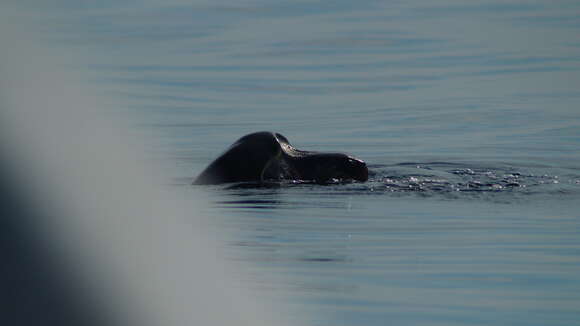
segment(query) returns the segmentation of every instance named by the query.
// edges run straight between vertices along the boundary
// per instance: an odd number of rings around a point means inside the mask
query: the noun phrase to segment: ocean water
[[[211,207],[205,213],[234,235],[225,244],[232,260],[245,262],[239,274],[254,290],[255,295],[283,306],[298,325],[580,325],[580,7],[578,1],[438,1],[293,1],[193,2],[173,1],[102,2],[96,5],[58,0],[55,6],[30,8],[26,2],[12,5],[46,27],[45,44],[63,46],[86,60],[71,63],[71,68],[89,70],[86,83],[105,90],[102,95],[125,104],[102,109],[131,118],[136,133],[145,133],[157,140],[148,147],[170,176],[166,184],[185,194],[199,190],[208,193]],[[331,185],[289,184],[273,188],[196,187],[190,183],[201,170],[240,136],[263,129],[280,132],[299,149],[347,152],[367,161],[371,173],[369,182]]]

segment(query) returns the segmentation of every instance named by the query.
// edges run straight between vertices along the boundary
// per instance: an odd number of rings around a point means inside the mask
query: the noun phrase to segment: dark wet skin
[[[291,145],[286,137],[278,133],[268,132],[258,132],[244,136],[238,140],[224,153],[217,158],[195,179],[194,184],[217,184],[239,182],[257,182],[286,180],[297,181],[307,181],[321,183],[359,181],[363,182],[368,180],[368,170],[365,162],[352,156],[342,153],[330,153],[298,150]]]

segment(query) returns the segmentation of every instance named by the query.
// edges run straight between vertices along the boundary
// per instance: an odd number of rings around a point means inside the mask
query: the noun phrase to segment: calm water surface
[[[372,174],[369,183],[326,185],[291,184],[266,188],[203,187],[215,200],[208,213],[236,235],[228,244],[232,259],[250,263],[241,275],[266,299],[284,303],[297,325],[580,325],[580,105],[580,4],[576,1],[430,1],[247,1],[231,3],[215,1],[159,1],[103,2],[100,6],[86,7],[60,0],[61,8],[21,9],[39,14],[39,20],[55,33],[48,34],[46,42],[61,44],[87,58],[91,80],[127,105],[110,109],[133,117],[136,129],[153,134],[158,141],[150,150],[166,163],[173,185],[188,193],[191,179],[237,138],[252,131],[270,130],[282,133],[299,149],[346,151],[368,161]]]

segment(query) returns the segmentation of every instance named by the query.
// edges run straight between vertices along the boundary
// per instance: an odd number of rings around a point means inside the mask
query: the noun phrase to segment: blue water
[[[298,325],[580,325],[580,104],[580,4],[576,1],[438,1],[364,1],[279,1],[207,2],[155,1],[103,2],[96,7],[61,0],[58,7],[30,9],[19,3],[22,12],[33,12],[47,29],[46,43],[67,47],[88,61],[70,65],[92,72],[87,81],[126,105],[107,109],[133,118],[136,131],[152,134],[157,141],[149,150],[164,163],[171,178],[166,183],[189,192],[192,178],[240,136],[265,129],[282,133],[299,149],[348,152],[367,161],[372,174],[368,183],[329,185],[286,185],[278,188],[230,189],[220,186],[203,187],[213,200],[209,213],[234,235],[227,244],[233,259],[249,263],[240,276],[253,286],[257,295],[281,304]]]

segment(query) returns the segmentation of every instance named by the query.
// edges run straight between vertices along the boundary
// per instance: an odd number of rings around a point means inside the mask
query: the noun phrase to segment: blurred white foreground
[[[14,242],[33,248],[40,259],[20,266],[21,271],[11,271],[8,265],[1,276],[10,289],[3,294],[2,300],[11,301],[17,311],[4,316],[1,323],[23,324],[43,321],[46,326],[54,321],[29,316],[53,313],[38,310],[43,304],[34,304],[34,298],[40,291],[30,287],[30,280],[26,278],[20,283],[10,281],[13,275],[28,275],[42,284],[42,274],[49,270],[58,278],[57,287],[65,285],[75,301],[89,304],[89,310],[78,313],[84,321],[128,325],[275,325],[263,310],[235,280],[235,267],[223,259],[214,232],[198,213],[203,200],[191,198],[180,198],[159,186],[159,169],[149,164],[138,140],[130,138],[126,125],[116,117],[114,121],[100,112],[99,100],[83,83],[77,72],[63,71],[64,64],[80,60],[60,50],[43,46],[28,33],[36,27],[27,17],[4,7],[0,15],[0,33],[2,48],[0,64],[0,150],[5,164],[1,166],[3,187],[14,207],[4,205],[3,213],[21,234],[5,241],[12,249]],[[58,288],[44,291],[48,293],[46,301],[66,314],[79,307],[59,307],[56,298],[65,292]],[[17,261],[22,258],[20,252],[11,251],[12,258]],[[64,317],[58,323],[77,323]],[[23,290],[31,303],[21,298]]]

